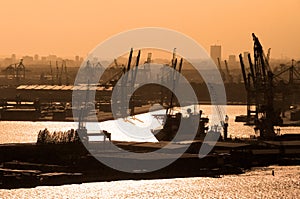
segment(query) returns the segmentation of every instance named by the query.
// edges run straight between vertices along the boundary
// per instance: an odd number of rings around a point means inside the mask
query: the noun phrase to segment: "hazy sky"
[[[134,0],[126,1],[122,0],[116,1],[87,0],[83,1],[73,0],[3,0],[0,4],[0,25],[1,29],[0,46],[0,55],[9,55],[13,53],[20,55],[33,55],[37,53],[41,55],[55,54],[61,56],[87,55],[96,45],[114,34],[131,29],[152,26],[164,27],[179,31],[193,38],[207,50],[211,44],[221,44],[223,48],[223,59],[230,54],[236,54],[248,50],[252,50],[252,43],[251,32],[256,33],[265,49],[271,47],[271,57],[290,57],[300,60],[300,0],[294,0],[200,0],[187,0],[183,1],[167,0]]]

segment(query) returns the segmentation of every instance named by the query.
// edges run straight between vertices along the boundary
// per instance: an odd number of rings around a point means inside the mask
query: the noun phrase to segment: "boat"
[[[165,117],[163,125],[161,129],[158,129],[152,130],[152,132],[158,141],[185,141],[193,139],[196,140],[200,140],[204,138],[208,129],[208,125],[209,119],[206,117],[202,117],[202,110],[201,110],[197,113],[192,113],[191,109],[189,107],[187,110],[187,116],[182,116],[184,115],[180,112],[176,112],[172,111],[172,112],[166,114]],[[180,134],[177,135],[177,134],[180,127]],[[179,125],[182,124],[181,126]],[[192,135],[195,134],[194,136]]]
[[[40,105],[38,100],[32,101],[22,101],[18,100],[14,101],[7,101],[5,100],[0,103],[0,120],[9,121],[37,121],[40,116]]]

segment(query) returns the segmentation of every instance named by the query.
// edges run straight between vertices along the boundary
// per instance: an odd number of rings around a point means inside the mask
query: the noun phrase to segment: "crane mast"
[[[232,83],[233,81],[232,77],[229,70],[228,64],[226,60],[224,60],[226,71],[227,75],[227,79],[229,83]]]
[[[274,86],[273,73],[269,65],[269,61],[270,49],[267,56],[265,56],[262,46],[258,38],[253,32],[252,35],[254,45],[253,49],[254,53],[254,64],[252,61],[250,54],[248,54],[248,59],[250,68],[250,72],[246,75],[246,69],[244,64],[243,59],[241,54],[239,55],[241,68],[245,86],[247,93],[247,117],[249,122],[254,118],[255,129],[260,131],[260,138],[268,139],[272,139],[275,135],[274,126],[279,124],[282,121],[280,117],[274,107]]]

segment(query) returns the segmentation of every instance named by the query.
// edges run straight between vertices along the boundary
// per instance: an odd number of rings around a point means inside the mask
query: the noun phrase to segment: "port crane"
[[[228,65],[227,60],[224,60],[226,71],[226,78],[227,76],[226,80],[230,83],[234,82],[233,81],[233,78],[231,74],[230,73]]]
[[[268,49],[267,57],[266,58],[269,63],[270,59],[271,48]]]
[[[5,73],[6,79],[15,79],[18,84],[20,80],[23,79],[24,81],[25,77],[25,72],[26,74],[25,65],[23,63],[23,59],[21,59],[19,63],[12,64],[7,67],[6,66]]]
[[[50,60],[50,66],[51,80],[51,84],[54,85],[54,79],[52,65]]]
[[[173,69],[174,69],[172,73],[172,89],[170,103],[169,107],[167,107],[166,112],[166,114],[170,114],[170,110],[172,109],[174,105],[173,106],[174,94],[175,88],[177,87],[179,79],[179,76],[181,72],[183,63],[183,59],[181,57],[180,61],[177,75],[175,75],[176,68],[177,64],[177,58],[175,58],[173,62],[172,60],[173,65]]]
[[[212,121],[214,122],[218,122],[213,124],[212,123],[211,130],[216,133],[220,133],[219,127],[222,127],[223,131],[223,139],[226,140],[228,136],[228,123],[229,119],[228,115],[225,115],[224,117],[224,110],[218,103],[214,104],[214,108],[216,112],[216,117],[217,115],[216,121]],[[215,90],[213,86],[209,83],[207,85],[210,91],[211,100],[217,102],[217,95]]]
[[[63,61],[64,65],[64,70],[66,81],[66,85],[68,86],[70,82],[68,81],[70,81],[69,78],[69,74],[68,73],[66,61],[65,60]]]
[[[252,55],[248,54],[248,58],[250,69],[250,71],[247,75],[243,58],[241,54],[239,56],[241,68],[245,86],[247,93],[247,120],[250,121],[254,119],[255,129],[259,130],[261,138],[268,139],[272,138],[276,135],[274,130],[274,126],[282,123],[282,119],[280,117],[280,112],[274,106],[275,87],[274,82],[274,75],[269,64],[268,56],[271,54],[269,52],[267,57],[265,55],[262,46],[258,38],[253,32],[252,36],[254,44],[253,50],[254,54],[254,64],[252,61],[251,56]]]
[[[218,68],[221,74],[222,79],[224,80],[222,81],[227,81],[227,78],[222,68],[220,58],[219,57],[217,58],[218,64]]]
[[[116,74],[113,78],[118,77],[122,77],[120,76],[124,75],[120,83],[116,85],[114,89],[117,89],[116,92],[120,93],[120,99],[112,99],[117,101],[113,103],[118,103],[121,105],[119,108],[118,112],[118,116],[122,117],[122,118],[126,117],[128,111],[125,107],[121,107],[127,102],[128,96],[128,89],[134,89],[134,87],[136,80],[137,76],[138,68],[141,52],[139,49],[137,57],[136,59],[135,66],[132,70],[131,68],[133,55],[133,48],[131,48],[128,59],[127,67],[123,67],[121,73]],[[135,114],[134,113],[134,96],[132,96],[129,104],[130,114],[131,115]],[[117,63],[116,58],[114,61],[117,66]]]
[[[131,81],[131,87],[129,88],[134,89],[135,84],[137,76],[138,68],[141,52],[139,49],[138,54],[136,60],[136,62],[134,70],[132,70]],[[130,105],[129,109],[130,107],[130,115],[133,116],[134,114],[135,101],[134,100],[134,93],[131,98],[131,100],[129,104]],[[133,94],[133,89],[132,92]]]

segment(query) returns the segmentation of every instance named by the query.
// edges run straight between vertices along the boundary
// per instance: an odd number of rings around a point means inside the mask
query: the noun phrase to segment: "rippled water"
[[[294,167],[286,167],[273,166],[266,168],[257,168],[242,175],[231,175],[220,178],[201,178],[203,177],[154,180],[124,181],[90,183],[78,184],[80,185],[49,186],[26,189],[4,190],[0,190],[0,196],[3,198],[246,198],[299,198],[300,194],[300,166]],[[272,176],[272,170],[275,170],[275,176]]]
[[[57,186],[43,186],[34,188],[26,189],[0,190],[0,198],[300,198],[300,166],[288,167],[271,166],[267,168],[257,168],[242,175],[231,175],[220,178],[185,178],[171,179],[151,180],[102,182]],[[51,131],[68,130],[71,128],[76,128],[76,124],[71,122],[12,122],[0,121],[0,143],[13,143],[36,142],[38,131],[47,128]],[[241,123],[235,123],[234,119],[236,115],[246,114],[246,106],[227,106],[227,113],[229,116],[229,134],[233,137],[248,137],[254,134],[253,127],[245,126]],[[281,133],[296,133],[300,131],[300,127],[287,127],[281,129]],[[113,139],[129,140],[127,136],[117,133],[112,135]],[[211,106],[200,106],[206,115],[211,115]],[[106,124],[101,127],[110,128],[110,124]],[[275,170],[275,176],[272,176],[272,170]]]

